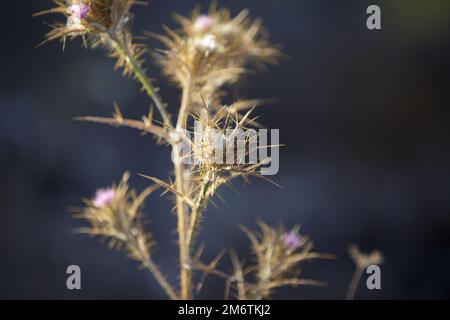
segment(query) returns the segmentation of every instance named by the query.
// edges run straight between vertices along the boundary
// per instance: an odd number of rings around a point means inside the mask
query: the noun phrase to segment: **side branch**
[[[141,121],[129,119],[121,119],[106,117],[82,116],[84,117],[78,117],[74,118],[75,121],[79,121],[92,122],[109,125],[117,127],[127,127],[139,130],[145,133],[149,133],[154,135],[160,139],[163,139],[164,141],[168,141],[168,137],[167,132],[164,128],[153,124]]]
[[[150,259],[146,260],[148,261],[142,261],[142,262],[146,268],[147,268],[157,281],[166,294],[168,295],[170,299],[175,300],[179,300],[179,298],[177,294],[155,263]]]

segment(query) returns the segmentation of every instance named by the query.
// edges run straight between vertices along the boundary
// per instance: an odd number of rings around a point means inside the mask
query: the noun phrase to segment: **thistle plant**
[[[80,38],[86,48],[100,48],[117,61],[116,68],[139,83],[152,104],[150,112],[138,120],[125,118],[117,104],[112,117],[81,117],[76,120],[101,123],[118,127],[130,127],[155,137],[156,142],[171,147],[174,167],[168,179],[146,176],[152,184],[139,194],[128,186],[129,173],[125,173],[119,184],[97,191],[92,198],[84,200],[84,206],[74,216],[86,220],[88,225],[78,231],[109,239],[109,246],[125,250],[131,258],[137,261],[153,275],[170,299],[194,299],[208,274],[224,278],[226,284],[225,297],[232,295],[239,299],[262,299],[271,297],[276,289],[283,286],[318,285],[322,283],[300,277],[301,267],[305,261],[329,257],[313,251],[313,242],[299,232],[298,226],[288,232],[283,226],[272,227],[260,221],[260,233],[241,227],[251,243],[252,262],[244,264],[233,251],[228,252],[234,269],[230,273],[217,269],[224,254],[222,251],[210,264],[201,261],[203,246],[196,241],[205,212],[222,186],[230,186],[233,180],[239,178],[246,180],[252,177],[268,179],[261,174],[261,167],[268,163],[267,158],[248,164],[243,159],[251,156],[257,148],[252,142],[258,134],[246,138],[247,147],[230,162],[224,160],[231,151],[236,151],[235,136],[225,134],[261,126],[252,115],[261,100],[237,100],[228,106],[223,102],[232,87],[238,84],[250,69],[276,64],[282,55],[278,47],[271,44],[260,20],[252,20],[247,9],[233,17],[227,9],[219,8],[213,3],[206,14],[196,7],[189,17],[174,15],[180,26],[176,31],[166,27],[163,35],[148,32],[136,37],[132,31],[133,19],[132,9],[146,4],[135,0],[53,0],[53,8],[36,14],[37,16],[55,14],[63,17],[62,21],[53,23],[43,43],[59,40],[65,49],[68,40]],[[142,223],[144,202],[157,188],[174,195],[179,253],[179,285],[172,284],[153,260],[153,251],[156,241],[144,228]],[[149,51],[162,72],[182,93],[179,107],[168,107],[159,96],[159,90],[150,79],[144,60]],[[162,48],[148,48],[144,41],[145,37],[160,40]],[[200,131],[200,139],[191,140],[188,135],[195,130]],[[212,132],[223,138],[219,149]],[[185,153],[182,146],[188,145],[190,152]],[[264,147],[275,148],[279,146],[271,144]]]
[[[346,295],[346,300],[353,300],[355,296],[359,282],[360,282],[363,273],[366,268],[372,265],[381,265],[384,261],[384,257],[381,251],[375,250],[368,254],[361,252],[359,248],[355,245],[351,245],[349,248],[349,254],[354,263],[356,267]]]

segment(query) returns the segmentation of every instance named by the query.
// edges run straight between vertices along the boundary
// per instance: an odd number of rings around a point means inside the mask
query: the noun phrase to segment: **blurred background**
[[[316,261],[305,266],[302,276],[328,282],[328,288],[305,287],[282,290],[274,297],[289,299],[343,299],[355,267],[347,254],[348,245],[356,243],[365,251],[382,249],[386,260],[382,268],[382,290],[369,291],[361,284],[356,297],[364,299],[450,299],[450,45],[450,2],[446,0],[335,1],[331,0],[221,0],[218,4],[229,7],[234,14],[248,7],[254,17],[262,17],[273,42],[281,44],[289,59],[263,73],[250,76],[239,90],[241,98],[277,98],[276,104],[260,108],[261,121],[269,128],[279,128],[285,148],[281,149],[281,171],[275,178],[283,190],[257,179],[237,192],[222,190],[226,201],[218,209],[210,208],[204,223],[201,241],[206,243],[205,260],[211,259],[223,248],[235,248],[241,257],[247,256],[249,243],[237,226],[241,223],[253,228],[258,217],[272,224],[283,222],[288,228],[301,223],[302,232],[314,238],[317,251],[337,254],[336,261]],[[80,197],[90,197],[96,189],[118,181],[125,170],[133,172],[131,183],[140,191],[149,184],[138,172],[166,179],[170,171],[169,148],[156,146],[151,138],[134,131],[72,121],[73,117],[83,115],[110,116],[115,100],[121,105],[126,116],[136,118],[147,111],[149,100],[139,92],[137,84],[113,71],[114,60],[104,58],[103,52],[82,49],[80,41],[71,42],[64,53],[57,41],[34,50],[48,29],[41,18],[31,18],[32,14],[50,6],[50,0],[8,1],[3,4],[0,93],[0,299],[69,299],[165,299],[153,278],[120,252],[109,251],[101,241],[72,233],[83,223],[72,219],[67,209],[81,205]],[[171,201],[153,196],[145,203],[149,226],[159,243],[155,258],[174,284],[177,280],[177,251],[174,232],[176,220],[169,212]],[[162,33],[162,23],[174,27],[172,12],[187,14],[198,1],[152,0],[147,8],[136,7],[135,31],[148,30]],[[161,96],[173,107],[179,103],[179,93],[160,77],[157,68],[150,64],[151,73],[161,87]],[[82,272],[82,291],[66,290],[66,267],[72,264],[80,265]],[[382,31],[369,31],[366,27],[366,8],[372,4],[380,5],[382,12]],[[223,297],[223,282],[209,277],[200,298],[219,299]],[[220,268],[229,269],[229,262],[225,259]]]

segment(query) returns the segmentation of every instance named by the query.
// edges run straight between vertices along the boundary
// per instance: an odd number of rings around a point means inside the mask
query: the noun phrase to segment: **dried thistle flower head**
[[[174,16],[181,26],[180,30],[174,31],[167,28],[167,35],[163,36],[150,33],[148,34],[161,40],[166,47],[162,56],[158,61],[162,66],[163,72],[168,76],[180,87],[184,87],[189,81],[193,81],[193,88],[197,89],[192,98],[191,112],[197,111],[204,105],[204,101],[214,106],[221,106],[222,88],[226,85],[235,84],[246,71],[246,67],[250,64],[261,66],[267,63],[275,63],[280,54],[277,48],[269,43],[267,35],[264,31],[259,20],[253,21],[249,18],[249,12],[245,10],[239,13],[236,17],[232,18],[228,9],[218,9],[213,5],[207,15],[201,14],[199,10],[194,11],[191,17]]]
[[[251,124],[253,119],[249,118],[252,110],[248,112],[246,116],[240,119],[239,115],[222,117],[219,113],[213,117],[209,115],[205,109],[202,114],[196,117],[195,138],[192,148],[194,157],[193,175],[196,179],[198,184],[208,184],[212,193],[220,186],[228,182],[233,178],[240,177],[246,178],[252,176],[258,176],[257,170],[263,163],[249,163],[245,161],[250,154],[257,152],[257,145],[258,135],[256,131],[246,131]],[[238,148],[238,143],[245,143],[245,147]]]
[[[45,42],[59,39],[65,42],[68,38],[72,39],[81,36],[85,39],[90,38],[95,41],[100,34],[113,30],[116,32],[127,32],[133,17],[130,11],[131,6],[139,2],[135,0],[52,0],[55,6],[52,8],[36,14],[36,16],[51,14],[60,14],[64,16],[66,20],[65,22],[57,22],[52,25],[52,29],[46,36]]]
[[[127,171],[123,176],[121,181],[117,186],[113,185],[111,188],[99,189],[92,199],[85,200],[85,207],[76,213],[76,217],[86,220],[91,226],[79,229],[79,233],[86,233],[95,236],[101,236],[109,240],[109,247],[119,249],[124,248],[131,259],[135,260],[141,263],[141,267],[146,268],[152,273],[160,285],[171,299],[178,299],[178,295],[153,261],[152,258],[152,249],[155,243],[149,234],[145,232],[141,222],[142,207],[146,198],[158,188],[158,186],[150,186],[138,195],[134,190],[130,190],[128,185],[129,175]]]
[[[129,190],[128,183],[129,173],[125,173],[120,183],[116,186],[98,190],[93,198],[85,201],[86,206],[75,216],[89,221],[90,227],[78,229],[81,232],[105,237],[110,240],[110,247],[121,247],[125,245],[132,258],[141,261],[148,258],[147,255],[152,245],[149,235],[144,232],[140,219],[140,211],[144,201],[155,189],[155,187],[151,187],[145,190],[138,196],[134,190]]]
[[[52,25],[52,30],[46,35],[45,39],[41,44],[54,40],[62,40],[64,49],[67,39],[82,37],[85,46],[95,48],[100,47],[106,49],[111,57],[117,59],[116,69],[123,68],[123,75],[133,77],[141,84],[143,89],[152,100],[163,118],[165,125],[169,124],[169,116],[157,93],[157,89],[152,85],[152,81],[147,77],[143,57],[148,48],[142,43],[135,43],[135,39],[131,31],[134,16],[130,11],[132,6],[136,4],[147,4],[143,1],[130,0],[51,0],[56,4],[54,8],[37,13],[36,16],[58,13],[66,17],[65,23],[57,22]]]
[[[300,267],[303,262],[323,258],[332,258],[332,256],[323,254],[316,253],[312,251],[313,245],[312,241],[306,236],[300,236],[298,226],[287,233],[283,227],[273,228],[262,222],[259,225],[261,229],[260,233],[252,232],[244,227],[242,228],[250,240],[252,252],[256,257],[256,262],[254,266],[250,266],[247,273],[254,273],[254,283],[244,282],[237,286],[239,296],[248,299],[261,299],[270,297],[274,289],[284,286],[311,285],[324,285],[316,281],[299,278],[300,272]],[[236,268],[236,261],[235,264],[235,271],[242,272],[242,267]],[[238,274],[235,274],[235,278],[239,278]]]

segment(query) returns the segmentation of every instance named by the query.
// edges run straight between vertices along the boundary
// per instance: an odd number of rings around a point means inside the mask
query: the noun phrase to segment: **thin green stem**
[[[114,43],[115,48],[117,52],[126,62],[128,66],[132,71],[138,81],[142,86],[143,89],[146,93],[153,101],[161,116],[165,125],[167,126],[171,126],[171,123],[169,115],[159,97],[149,78],[147,76],[145,70],[142,69],[141,64],[134,59],[133,55],[127,45],[116,36],[112,35],[109,35],[110,40]]]

